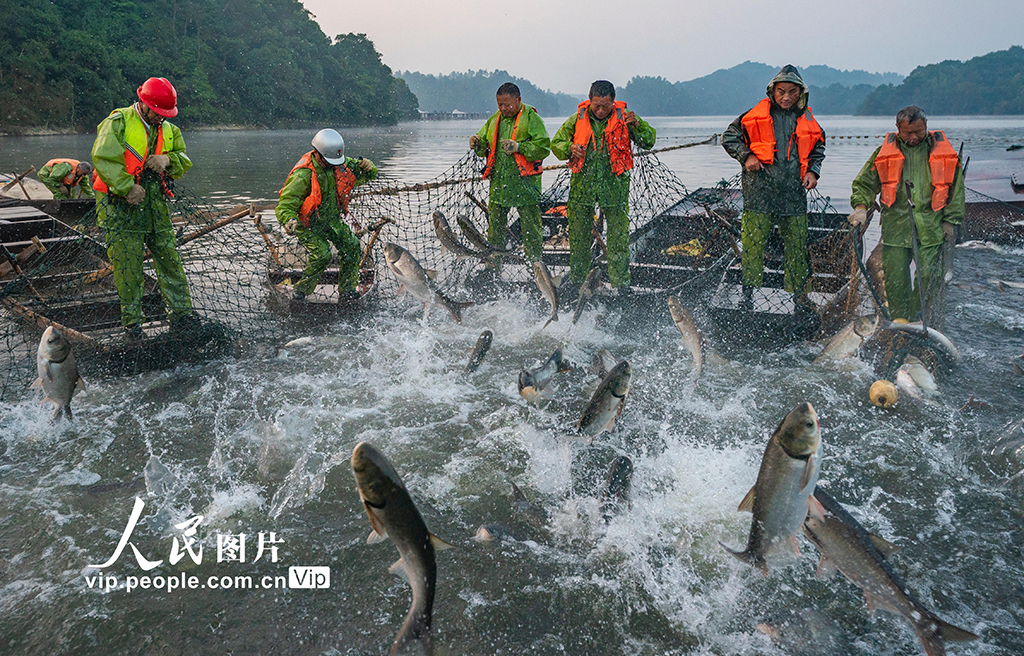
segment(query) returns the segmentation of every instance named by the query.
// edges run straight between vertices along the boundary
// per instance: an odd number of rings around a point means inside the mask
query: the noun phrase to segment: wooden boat
[[[132,372],[169,366],[179,362],[220,355],[230,351],[231,341],[225,329],[214,322],[204,322],[205,330],[200,344],[189,336],[177,336],[170,330],[163,301],[156,278],[149,273],[144,273],[143,322],[144,339],[128,342],[120,322],[120,303],[105,245],[33,206],[0,207],[0,244],[3,248],[0,264],[0,304],[32,339],[37,339],[48,325],[56,327],[73,343],[78,359],[85,367],[110,373]]]

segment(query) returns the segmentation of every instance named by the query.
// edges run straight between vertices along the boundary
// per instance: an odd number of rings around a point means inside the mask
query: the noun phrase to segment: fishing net
[[[961,227],[960,240],[984,240],[1017,245],[1024,244],[1024,208],[983,194],[970,188],[965,188],[966,210],[965,217]]]
[[[136,210],[118,200],[75,217],[62,221],[29,205],[0,208],[0,233],[3,237],[0,279],[0,356],[3,379],[0,383],[0,399],[20,393],[36,378],[35,353],[41,334],[49,325],[57,328],[70,340],[83,377],[126,374],[236,353],[245,345],[270,344],[285,331],[268,310],[265,289],[265,251],[249,216],[250,208],[218,209],[179,188],[167,202],[150,192]],[[121,218],[101,226],[99,216],[102,210]]]

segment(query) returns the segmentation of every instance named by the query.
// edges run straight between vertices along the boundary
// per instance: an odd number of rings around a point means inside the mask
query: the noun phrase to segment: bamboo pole
[[[15,174],[17,173],[11,174],[14,176],[12,180],[8,182],[1,188],[0,187],[0,192],[5,192],[16,184],[20,184],[21,179],[22,179],[30,173],[36,170],[35,169],[33,164],[30,168],[20,175]],[[26,194],[26,200],[28,197]]]
[[[361,270],[366,262],[378,237],[384,226],[390,223],[394,223],[394,221],[389,218],[385,218],[380,220],[377,226],[373,231],[358,265],[356,270]]]
[[[272,259],[279,268],[284,269],[284,265],[272,240],[267,229],[262,224],[261,218],[258,214],[254,219],[255,226],[261,235]]]
[[[43,316],[31,310],[12,298],[8,297],[1,301],[8,305],[11,310],[16,314],[32,322],[39,327],[44,329],[51,326],[60,331],[66,337],[70,340],[86,344],[106,350],[96,339]]]

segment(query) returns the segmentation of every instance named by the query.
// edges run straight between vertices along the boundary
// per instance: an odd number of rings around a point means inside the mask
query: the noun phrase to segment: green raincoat
[[[941,247],[943,243],[942,223],[961,224],[965,213],[965,190],[962,170],[958,164],[956,176],[950,190],[948,204],[937,212],[931,209],[932,190],[929,156],[935,141],[930,133],[920,144],[910,147],[897,138],[896,143],[904,158],[901,182],[897,188],[896,199],[891,207],[882,207],[881,215],[882,259],[886,295],[891,317],[914,320],[920,311],[920,298],[912,282],[909,267],[913,257],[912,234],[905,186],[903,182],[909,180],[913,185],[914,216],[919,243],[921,277],[930,293],[933,286],[940,285],[944,273],[940,264]],[[874,165],[880,146],[871,156],[852,183],[851,206],[871,207],[881,190],[881,182]]]
[[[490,177],[490,187],[488,203],[488,243],[502,249],[506,243],[507,217],[510,207],[516,207],[519,213],[526,258],[530,261],[540,260],[542,253],[542,232],[539,202],[542,190],[541,175],[522,176],[513,155],[505,154],[501,147],[501,141],[513,138],[512,132],[517,119],[505,119],[499,111],[492,115],[477,133],[481,144],[474,150],[479,157],[486,157],[492,146],[496,148],[494,167]],[[533,107],[523,104],[519,116],[519,125],[514,138],[519,145],[519,153],[529,162],[545,160],[549,153],[549,138],[545,125]],[[498,126],[497,144],[490,144],[496,122]]]
[[[603,120],[596,119],[588,110],[586,114],[595,138],[588,144],[582,170],[571,175],[567,212],[570,247],[570,277],[574,282],[581,283],[590,271],[591,263],[592,234],[595,203],[603,211],[607,222],[606,244],[608,251],[608,276],[613,287],[628,287],[630,283],[628,206],[630,176],[628,170],[617,176],[612,172],[611,159],[604,137],[604,132],[611,115]],[[551,151],[559,160],[569,160],[578,115],[575,111],[562,125],[551,140]],[[652,149],[656,140],[656,130],[638,117],[638,124],[629,128],[630,140],[641,149]]]
[[[809,90],[795,67],[787,64],[772,80],[765,91],[771,100],[776,82],[791,82],[802,88],[801,96],[792,109],[784,110],[772,101],[770,110],[777,148],[774,162],[755,172],[742,171],[741,178],[743,194],[742,241],[743,285],[751,287],[760,287],[763,281],[764,249],[771,227],[778,223],[784,246],[784,288],[793,293],[802,291],[811,274],[806,252],[807,230],[807,194],[802,182],[797,142],[793,137],[798,119],[808,107]],[[730,124],[722,135],[722,145],[728,154],[743,165],[751,154],[748,135],[742,125],[746,112]],[[824,130],[821,139],[814,147],[808,157],[808,171],[819,177],[825,154]],[[777,149],[779,144],[790,144],[785,155]]]
[[[95,194],[91,182],[91,174],[82,176],[76,185],[69,190],[70,193],[65,193],[64,179],[73,173],[75,169],[70,163],[60,162],[53,165],[44,165],[39,171],[39,180],[52,192],[55,199],[68,199],[77,197],[84,198],[94,198]],[[79,188],[77,194],[73,191],[75,187]]]
[[[330,244],[334,243],[339,255],[339,293],[354,291],[358,282],[358,265],[361,254],[360,241],[343,219],[337,196],[333,170],[321,166],[315,158],[311,158],[321,192],[321,203],[311,216],[308,229],[300,224],[299,215],[302,204],[311,192],[312,171],[307,168],[297,169],[289,175],[281,191],[275,213],[282,226],[292,220],[296,221],[295,235],[308,252],[308,261],[302,277],[292,289],[306,295],[313,292],[332,258]],[[355,187],[368,182],[378,175],[376,167],[365,173],[358,166],[359,159],[345,158],[344,164],[356,177]]]
[[[109,186],[109,192],[96,192],[98,223],[105,230],[107,249],[120,299],[122,325],[126,326],[143,323],[144,253],[147,248],[152,254],[153,266],[172,323],[193,311],[189,288],[180,257],[176,249],[176,240],[169,209],[160,180],[150,171],[144,170],[137,182],[145,189],[145,199],[137,206],[130,205],[123,199],[137,181],[127,172],[125,161],[126,142],[125,121],[139,121],[145,129],[148,140],[148,154],[156,151],[157,126],[147,126],[133,105],[116,110],[99,124],[92,152],[92,162],[99,178]],[[172,144],[162,152],[170,159],[164,175],[172,179],[179,179],[191,166],[179,128],[164,120],[165,141]]]

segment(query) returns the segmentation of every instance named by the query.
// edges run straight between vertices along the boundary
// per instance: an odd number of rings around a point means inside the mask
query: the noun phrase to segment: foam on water
[[[945,619],[983,634],[983,643],[954,645],[952,654],[1012,654],[1024,643],[1019,536],[1021,488],[1001,486],[1011,473],[979,454],[984,437],[1019,412],[1020,390],[985,382],[999,369],[991,361],[1022,350],[1019,335],[1008,343],[974,338],[969,327],[981,317],[1016,336],[1015,312],[966,295],[951,301],[950,333],[966,354],[962,370],[938,381],[946,403],[939,412],[902,404],[890,413],[869,406],[866,391],[876,374],[863,362],[806,365],[818,350],[806,344],[752,363],[709,358],[699,382],[665,308],[651,308],[642,324],[598,304],[574,326],[565,318],[541,331],[547,312],[535,294],[521,294],[469,307],[460,326],[437,307],[424,319],[419,304],[400,297],[359,323],[330,326],[281,356],[216,363],[99,382],[76,401],[76,420],[50,427],[47,412],[28,401],[0,406],[3,448],[0,455],[0,553],[15,553],[0,576],[0,607],[10,619],[0,638],[20,650],[83,653],[101,643],[105,653],[133,653],[140,635],[173,635],[176,648],[197,650],[378,653],[389,644],[410,603],[408,585],[386,573],[396,556],[391,545],[365,545],[369,524],[354,491],[348,459],[356,442],[370,441],[393,462],[432,531],[458,548],[438,553],[437,643],[449,654],[490,654],[765,654],[780,653],[754,625],[774,608],[813,608],[854,639],[855,654],[918,654],[920,647],[908,625],[882,615],[872,621],[857,590],[838,578],[823,584],[813,579],[816,552],[804,542],[802,557],[776,558],[769,577],[733,560],[717,544],[745,545],[751,517],[735,508],[756,478],[763,447],[780,418],[800,400],[813,403],[821,418],[825,457],[821,481],[869,528],[904,548],[893,564],[915,594]],[[215,554],[217,532],[274,532],[286,540],[280,564],[237,565],[208,561],[189,574],[276,574],[290,565],[330,565],[330,591],[186,591],[175,598],[152,593],[79,595],[84,564],[106,560],[123,530],[136,495],[147,503],[133,540],[148,557],[166,559],[175,524],[203,513],[202,537]],[[597,381],[581,369],[603,347],[633,365],[632,388],[615,431],[589,443],[571,432]],[[555,377],[552,400],[529,406],[516,392],[518,370],[544,360],[559,346],[578,369]],[[630,506],[605,523],[600,514],[600,482],[615,455],[629,455],[634,465]],[[494,344],[476,373],[462,373],[481,329],[493,330]],[[996,402],[991,418],[953,412],[971,392]],[[497,524],[519,539],[480,544],[469,539],[483,524]],[[147,491],[144,469],[154,456],[174,477]],[[141,573],[128,551],[111,570],[121,576]],[[528,509],[509,500],[513,481],[526,493]],[[38,616],[52,631],[27,631]],[[211,637],[192,633],[198,625],[215,627]],[[127,627],[116,633],[102,627],[109,620]]]

